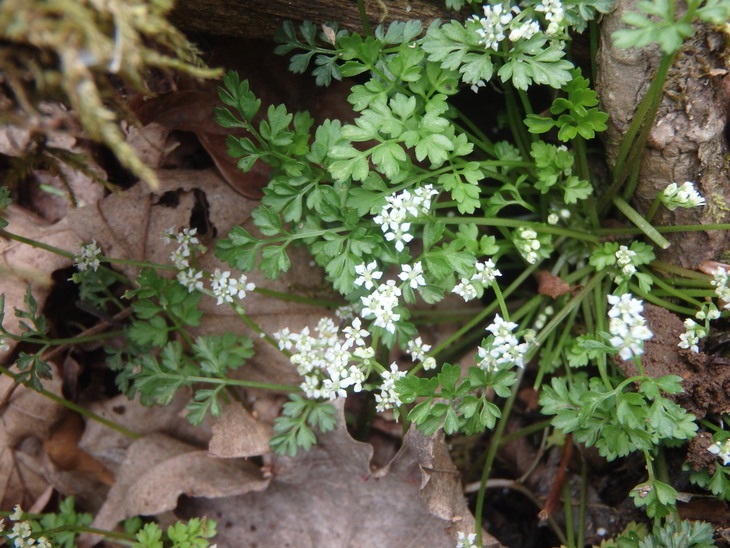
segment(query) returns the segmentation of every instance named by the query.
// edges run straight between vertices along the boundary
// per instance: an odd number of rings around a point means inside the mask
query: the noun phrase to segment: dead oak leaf
[[[127,451],[125,460],[117,475],[116,482],[110,491],[106,501],[96,516],[92,528],[113,529],[119,521],[137,515],[154,515],[174,509],[177,505],[178,497],[183,494],[193,497],[227,497],[265,489],[269,481],[263,478],[257,466],[245,460],[216,459],[209,456],[207,452],[163,434],[152,434],[134,441]]]
[[[275,455],[272,461],[273,478],[267,489],[227,499],[182,499],[177,513],[185,518],[204,515],[230,525],[220,529],[215,540],[219,546],[253,547],[258,546],[296,546],[300,548],[332,548],[374,546],[392,547],[403,546],[454,547],[458,531],[471,532],[475,524],[464,499],[458,473],[449,456],[441,436],[426,438],[415,429],[406,436],[402,448],[387,467],[373,473],[369,465],[374,451],[370,444],[354,441],[344,426],[342,402],[337,402],[341,420],[335,430],[321,435],[317,446],[293,459]],[[496,547],[501,545],[486,533],[484,546]]]
[[[12,311],[16,308],[27,311],[25,297],[29,284],[39,309],[42,309],[51,286],[51,274],[56,270],[70,266],[72,261],[67,257],[17,241],[0,238],[0,273],[2,273],[2,284],[0,291],[5,297],[5,314],[3,326],[9,332],[17,334],[21,332],[19,320]],[[14,234],[74,253],[78,251],[78,240],[65,220],[52,224],[18,206],[11,204],[3,215],[8,222],[7,231]],[[9,339],[7,350],[0,350],[0,361],[11,353],[15,343]]]
[[[47,488],[48,482],[43,475],[41,440],[47,438],[53,426],[60,417],[64,409],[62,405],[35,391],[17,383],[9,376],[1,376],[0,384],[0,508],[9,509],[16,503],[28,508]],[[51,379],[44,381],[44,389],[61,396],[61,382],[56,371]]]

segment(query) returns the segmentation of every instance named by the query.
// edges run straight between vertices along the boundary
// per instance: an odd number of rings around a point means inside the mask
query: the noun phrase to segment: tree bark
[[[337,21],[341,28],[362,32],[363,28],[357,4],[353,1],[333,0],[311,0],[305,1],[277,0],[178,0],[170,18],[171,22],[183,30],[199,32],[221,36],[231,36],[253,38],[272,38],[275,31],[284,20],[302,21],[307,20],[320,24],[331,21]],[[364,0],[367,19],[370,25],[400,20],[419,19],[427,25],[436,18],[451,18],[453,14],[446,11],[442,2],[434,0]]]

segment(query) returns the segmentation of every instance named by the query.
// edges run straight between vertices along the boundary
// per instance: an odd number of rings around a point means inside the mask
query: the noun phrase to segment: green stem
[[[76,256],[75,254],[54,246],[18,235],[0,228],[0,236],[5,238],[23,243],[63,256],[70,259],[74,259]]]
[[[64,398],[44,389],[39,390],[27,385],[23,385],[28,388],[71,410],[76,412],[83,416],[106,426],[132,439],[139,439],[141,435],[100,416]],[[10,377],[17,382],[17,375],[13,373],[5,367],[0,366],[0,372]]]
[[[600,200],[598,208],[601,214],[605,214],[610,204],[611,199],[617,194],[634,168],[640,161],[649,131],[652,127],[668,71],[674,59],[674,55],[665,55],[662,59],[656,73],[653,78],[649,88],[639,104],[633,116],[632,121],[625,133],[618,151],[613,169],[613,181]],[[633,188],[628,193],[625,188],[624,198],[629,199],[633,193]],[[641,127],[647,127],[646,131],[639,134]]]
[[[664,272],[692,280],[698,280],[706,283],[708,287],[712,287],[709,283],[710,277],[706,274],[691,270],[659,260],[653,260],[649,266],[657,270],[660,270]]]
[[[36,344],[51,346],[56,346],[72,344],[77,344],[108,339],[124,335],[123,331],[119,330],[78,337],[74,337],[54,339],[41,339],[13,334],[0,327],[0,331],[6,336],[14,340]]]
[[[525,370],[524,368],[519,368],[516,381],[511,388],[511,392],[504,405],[501,416],[492,436],[482,472],[479,490],[477,495],[475,511],[475,526],[477,537],[477,544],[482,546],[482,518],[484,507],[484,503],[487,483],[496,454],[500,445],[500,441],[509,419],[510,413],[520,386]]]
[[[367,16],[365,9],[365,5],[364,0],[357,0],[359,18],[363,27],[364,34],[371,36],[372,32]]]
[[[567,545],[571,548],[576,548],[575,539],[575,525],[573,522],[573,509],[570,485],[570,481],[565,481],[563,485],[563,495],[564,503],[563,505],[565,517],[565,529],[568,542]]]
[[[629,287],[632,292],[645,300],[674,312],[688,316],[693,316],[697,310],[680,306],[660,298],[652,292],[645,292],[638,286],[634,284],[630,284]]]
[[[305,297],[289,293],[284,293],[269,289],[257,287],[253,291],[259,294],[273,297],[284,301],[295,302],[326,308],[335,309],[345,305],[345,303],[330,300]]]
[[[670,242],[665,238],[632,207],[622,198],[618,196],[614,196],[612,201],[617,208],[649,238],[657,245],[663,249],[670,247]]]
[[[646,221],[650,223],[653,219],[658,209],[662,203],[660,197],[662,190],[655,198],[646,214]]]
[[[494,310],[498,305],[495,301],[485,308],[471,320],[434,348],[428,355],[434,356],[450,346],[457,340],[483,322]],[[538,265],[532,265],[521,273],[508,287],[503,293],[503,298],[508,296],[519,287],[536,269]]]
[[[510,227],[514,228],[525,227],[531,228],[537,232],[542,233],[564,236],[574,239],[596,243],[600,241],[598,236],[561,227],[546,225],[542,223],[517,220],[516,219],[494,218],[462,217],[454,217],[438,216],[425,221],[424,219],[423,223],[434,221],[440,222],[446,224],[473,224],[485,226],[506,227]]]
[[[228,378],[217,378],[179,375],[167,375],[160,375],[170,378],[183,378],[187,381],[194,383],[197,382],[210,384],[238,386],[244,387],[265,389],[274,391],[295,392],[301,392],[300,386],[283,385],[254,381],[250,381]]]
[[[545,429],[549,427],[551,423],[551,419],[547,419],[542,421],[541,421],[519,429],[508,434],[501,438],[500,445],[504,446],[516,439],[527,436]]]

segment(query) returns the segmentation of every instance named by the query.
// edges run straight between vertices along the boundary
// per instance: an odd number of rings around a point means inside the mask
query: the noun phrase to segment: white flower
[[[405,248],[405,244],[413,240],[414,236],[408,232],[411,225],[408,221],[400,224],[397,228],[391,230],[385,233],[385,237],[386,241],[393,241],[395,244],[396,251],[402,252]]]
[[[218,306],[224,302],[233,303],[236,298],[240,300],[244,298],[247,291],[253,291],[255,288],[255,284],[247,282],[247,277],[243,274],[237,279],[231,278],[231,273],[228,271],[221,272],[220,269],[215,269],[211,283],[211,288],[214,295],[217,299]]]
[[[197,228],[183,228],[177,235],[174,228],[170,228],[165,231],[163,238],[166,241],[175,241],[179,246],[172,252],[170,256],[173,263],[179,270],[183,270],[189,268],[189,260],[191,256],[197,253],[201,253],[206,251],[205,247],[201,245],[197,236]]]
[[[542,0],[540,4],[535,7],[535,11],[544,12],[545,14],[545,19],[550,22],[545,32],[549,36],[557,34],[561,29],[564,18],[564,9],[561,0]]]
[[[459,284],[458,284],[453,288],[452,292],[462,297],[464,301],[468,301],[477,298],[478,294],[476,288],[468,279],[462,278]]]
[[[16,504],[13,509],[13,512],[8,516],[10,520],[15,521],[17,521],[22,520],[23,516],[23,511],[20,504]]]
[[[344,344],[345,348],[349,348],[353,345],[357,347],[364,347],[365,343],[364,338],[369,337],[369,332],[362,327],[360,318],[354,318],[351,325],[344,328],[343,332],[345,335],[345,342]]]
[[[608,313],[609,319],[609,330],[612,336],[609,342],[613,346],[617,348],[622,359],[627,360],[643,354],[643,343],[654,335],[645,325],[646,321],[641,314],[643,307],[642,300],[634,299],[631,294],[626,293],[619,296],[611,295],[607,296],[608,301],[612,306]]]
[[[381,384],[381,393],[375,394],[376,410],[380,412],[400,406],[402,402],[400,401],[399,396],[395,389],[395,382],[406,375],[406,371],[399,371],[398,367],[396,363],[392,363],[390,367],[390,371],[384,371],[380,374],[383,380]]]
[[[413,266],[406,264],[401,266],[401,272],[398,276],[402,281],[407,282],[411,288],[416,289],[420,286],[425,286],[426,282],[423,273],[422,263],[418,260]]]
[[[705,199],[698,193],[694,186],[694,183],[687,181],[678,187],[677,183],[672,183],[666,187],[659,196],[660,199],[669,210],[673,211],[679,208],[689,208],[706,205]]]
[[[505,39],[505,29],[510,23],[513,17],[512,13],[500,3],[492,5],[484,5],[483,8],[484,17],[478,18],[476,15],[471,18],[482,26],[476,31],[480,37],[480,41],[486,49],[497,50],[501,41]],[[514,12],[518,12],[520,8],[514,8]]]
[[[679,347],[685,349],[690,349],[692,352],[699,353],[699,347],[698,345],[701,339],[707,336],[707,332],[705,328],[698,324],[693,320],[688,318],[684,322],[686,332],[680,335],[680,341],[678,344]]]
[[[472,282],[477,282],[484,287],[491,285],[494,280],[502,274],[497,268],[492,259],[488,259],[485,263],[478,262],[475,264],[476,272],[471,279]]]
[[[558,215],[554,213],[550,213],[547,218],[547,223],[551,225],[557,225],[560,219],[559,215]]]
[[[90,244],[81,244],[81,249],[78,255],[74,259],[74,264],[79,271],[83,272],[89,270],[97,271],[102,258],[101,251],[94,239]]]
[[[727,466],[730,462],[730,438],[722,443],[718,442],[715,442],[707,448],[709,452],[720,457],[723,461],[723,466]]]
[[[537,251],[541,248],[541,244],[538,238],[536,231],[530,228],[524,227],[516,229],[516,235],[514,239],[515,246],[529,264],[535,264],[539,257]]]
[[[384,328],[387,332],[395,333],[395,324],[400,318],[400,314],[393,312],[398,303],[398,298],[401,294],[401,290],[395,284],[394,280],[389,280],[384,284],[379,285],[372,294],[361,297],[363,308],[360,313],[362,317],[374,316],[375,320],[373,325]]]
[[[479,367],[487,371],[492,371],[499,367],[506,365],[514,365],[521,368],[525,366],[524,360],[530,346],[526,343],[520,343],[518,338],[513,334],[514,330],[518,328],[518,324],[506,321],[499,315],[495,315],[495,320],[485,329],[493,334],[493,338],[486,347],[479,346],[477,354],[480,359],[478,363]]]
[[[383,273],[377,270],[378,265],[375,260],[365,266],[365,263],[355,266],[355,272],[359,277],[354,281],[355,285],[364,287],[369,290],[373,288],[376,281],[382,277]]]
[[[468,534],[468,535],[462,532],[458,532],[458,542],[455,548],[477,548],[475,543],[476,539],[476,534],[474,533]]]
[[[203,280],[202,282],[203,272],[189,267],[188,269],[179,271],[177,275],[177,279],[181,285],[187,288],[190,293],[194,292],[196,290],[203,290]]]
[[[633,263],[634,258],[637,254],[624,245],[621,245],[615,254],[617,264],[621,271],[621,276],[628,278],[632,276],[636,272],[636,268]]]
[[[408,341],[406,347],[406,351],[410,354],[413,361],[421,361],[425,360],[426,356],[432,345],[424,344],[420,336],[415,339]]]
[[[518,24],[512,25],[512,29],[509,35],[509,41],[515,42],[521,39],[528,40],[535,35],[540,32],[540,26],[536,21],[530,20]]]
[[[718,267],[713,273],[713,279],[711,283],[715,288],[715,293],[720,300],[724,302],[723,307],[725,310],[730,309],[730,289],[728,286],[728,273],[724,268]]]

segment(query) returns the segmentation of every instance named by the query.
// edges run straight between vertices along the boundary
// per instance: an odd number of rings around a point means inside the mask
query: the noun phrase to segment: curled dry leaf
[[[542,270],[537,273],[538,277],[538,293],[544,295],[556,298],[572,290],[570,286],[557,276],[556,276],[545,270]]]
[[[130,400],[123,394],[107,400],[88,405],[89,410],[104,418],[143,436],[159,432],[203,448],[208,443],[211,434],[207,421],[196,427],[181,418],[184,408],[191,396],[184,391],[178,391],[168,406],[162,407],[147,407],[142,405],[138,399]],[[78,446],[99,460],[109,469],[116,474],[124,461],[127,449],[134,440],[96,421],[88,421]]]
[[[2,276],[2,287],[0,291],[5,297],[5,316],[3,325],[6,330],[12,333],[20,334],[19,321],[13,312],[15,308],[28,311],[24,301],[28,285],[32,286],[32,293],[38,305],[39,310],[42,309],[50,289],[52,273],[56,270],[70,266],[72,261],[66,257],[19,242],[0,238],[0,272]],[[50,224],[39,217],[18,206],[12,204],[5,212],[4,217],[8,222],[7,231],[31,239],[74,253],[78,251],[78,241],[65,219],[55,224]],[[14,346],[13,341],[7,341],[10,348],[4,351],[0,349],[0,362],[11,353]]]
[[[340,421],[335,430],[319,436],[321,443],[294,459],[275,455],[272,464],[274,477],[266,490],[226,499],[208,500],[182,500],[178,513],[184,517],[203,515],[232,525],[221,529],[215,540],[219,546],[296,546],[300,548],[340,548],[344,546],[420,546],[453,548],[458,531],[473,532],[474,523],[463,496],[458,472],[450,460],[442,437],[427,438],[415,430],[408,434],[400,451],[388,466],[374,473],[369,469],[374,447],[354,440],[345,429],[342,402],[338,401]],[[500,547],[495,539],[484,534],[484,546]]]
[[[53,426],[61,416],[64,409],[61,405],[25,386],[16,384],[12,378],[3,375],[0,379],[0,477],[4,479],[0,484],[0,508],[6,510],[19,503],[28,508],[49,486],[42,474],[42,450],[39,441],[47,438]],[[44,382],[45,389],[57,395],[61,395],[61,381],[56,371],[53,378]]]
[[[154,515],[176,508],[179,495],[213,498],[227,497],[264,489],[270,481],[262,478],[258,467],[244,460],[224,460],[211,458],[207,452],[162,434],[151,434],[135,441],[129,448],[116,480],[104,505],[98,513],[92,526],[104,529],[113,529],[119,521],[137,515]]]
[[[259,456],[270,451],[268,442],[272,435],[272,430],[257,420],[241,405],[236,402],[225,407],[221,417],[213,426],[213,436],[209,445],[209,452],[213,457],[225,458]]]

